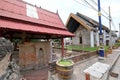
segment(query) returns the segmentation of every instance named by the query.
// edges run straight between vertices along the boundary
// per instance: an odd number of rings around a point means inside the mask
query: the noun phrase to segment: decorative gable
[[[28,4],[26,4],[26,6],[27,16],[31,17],[32,18],[37,18],[38,20],[39,16],[38,18],[38,13],[36,7],[32,6]]]

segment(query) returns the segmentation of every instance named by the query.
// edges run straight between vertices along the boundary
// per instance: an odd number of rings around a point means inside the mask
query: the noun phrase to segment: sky
[[[38,5],[37,6],[42,8],[56,13],[58,11],[59,14],[64,24],[66,24],[66,22],[68,18],[70,13],[74,13],[75,14],[77,12],[81,13],[97,21],[98,21],[98,12],[96,10],[98,9],[96,4],[97,2],[99,0],[22,0],[25,1],[34,5]],[[110,5],[110,9],[112,20],[112,24],[111,28],[112,30],[116,30],[119,31],[120,15],[120,0],[100,0],[101,6],[101,10],[103,10],[102,13],[104,15],[107,17],[109,16],[109,12],[108,8]],[[102,16],[101,19],[102,17],[102,24],[108,27],[109,29],[109,20]],[[86,3],[85,1],[89,2],[92,5],[97,9],[95,10]],[[96,3],[92,2],[95,1]]]

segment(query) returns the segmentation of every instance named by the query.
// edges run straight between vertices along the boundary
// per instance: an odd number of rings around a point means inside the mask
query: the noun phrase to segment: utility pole
[[[99,24],[99,29],[100,31],[99,36],[100,46],[99,53],[100,57],[104,57],[104,53],[103,42],[103,37],[102,28],[101,17],[101,13],[100,0],[98,0],[98,12]]]
[[[118,34],[120,40],[120,22],[119,24],[119,36]]]
[[[110,6],[109,7],[109,25],[110,31],[110,35],[109,44],[111,50],[112,48],[112,42],[111,29],[111,17]]]

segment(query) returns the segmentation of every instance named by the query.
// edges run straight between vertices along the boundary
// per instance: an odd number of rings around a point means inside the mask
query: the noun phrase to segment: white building
[[[66,26],[70,32],[74,33],[76,36],[74,37],[72,37],[72,44],[75,45],[81,45],[94,47],[95,46],[99,46],[99,33],[98,26],[99,26],[98,22],[97,22],[94,20],[86,16],[79,13],[73,14],[71,13],[66,23]],[[106,26],[102,25],[103,39],[103,41],[104,45],[108,45],[109,43],[109,35],[108,37],[109,33],[109,30]]]

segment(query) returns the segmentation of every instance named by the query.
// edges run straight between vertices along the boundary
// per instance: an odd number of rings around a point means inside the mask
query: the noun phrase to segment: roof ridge
[[[20,0],[13,0],[15,1],[22,2],[22,3],[30,5],[39,9],[41,9],[50,13],[57,14],[57,10],[56,13],[52,11],[50,11],[41,7],[39,7],[33,4]],[[2,0],[12,4],[16,5],[16,4],[11,2],[11,1],[6,0]],[[18,5],[16,6],[22,7],[24,6],[22,6]]]
[[[85,15],[82,14],[78,12],[76,14],[81,15],[84,17],[88,18],[88,19],[92,20],[92,22],[88,20],[89,22],[91,22],[93,25],[94,23],[96,24],[99,25],[99,22],[97,22],[97,21]],[[102,25],[104,29],[109,30],[109,28],[103,24]],[[93,23],[92,22],[93,22]]]
[[[41,7],[42,6],[38,7],[38,6],[24,1],[20,0],[15,0],[21,2],[22,2],[26,4],[28,4],[39,9],[41,9],[48,12],[55,14],[57,14],[57,11],[56,13],[52,11],[50,11]]]

